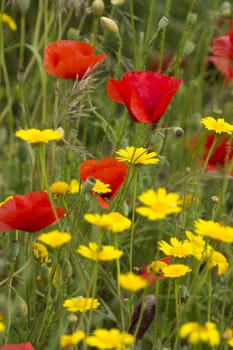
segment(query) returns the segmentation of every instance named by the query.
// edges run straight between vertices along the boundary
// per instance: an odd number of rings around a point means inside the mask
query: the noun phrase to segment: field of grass
[[[78,349],[149,350],[230,349],[233,345],[233,140],[233,5],[230,1],[206,0],[1,0],[0,5],[0,350],[37,350]]]

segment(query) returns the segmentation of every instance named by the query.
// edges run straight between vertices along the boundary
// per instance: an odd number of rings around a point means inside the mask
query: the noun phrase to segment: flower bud
[[[110,33],[115,34],[119,34],[119,28],[115,21],[112,20],[112,19],[105,17],[101,17],[100,20],[101,24],[104,29]]]
[[[227,19],[232,17],[232,6],[228,1],[224,1],[221,5],[219,9],[219,15],[224,18],[228,18]]]
[[[24,16],[28,10],[28,9],[30,5],[30,0],[18,0],[18,4],[21,12]]]
[[[111,4],[114,5],[115,5],[117,6],[122,4],[126,1],[124,0],[111,0]]]
[[[168,17],[164,16],[162,16],[162,17],[159,21],[158,25],[158,29],[159,31],[165,28],[166,28],[169,23],[169,21]]]
[[[196,24],[195,23],[197,19],[197,14],[193,12],[189,12],[187,16],[187,23],[190,25]]]
[[[94,0],[91,7],[92,12],[94,16],[100,17],[102,14],[104,10],[104,2],[101,0]]]
[[[74,28],[69,28],[68,32],[67,33],[67,39],[70,40],[78,40],[80,34],[79,30],[78,30]]]
[[[184,130],[183,129],[179,127],[175,127],[173,130],[173,135],[178,138],[182,137],[184,134]]]
[[[187,40],[184,46],[183,51],[183,55],[186,56],[190,55],[194,50],[196,45],[195,44],[193,41],[189,40]]]
[[[16,312],[16,316],[21,317],[26,317],[28,313],[28,308],[26,303],[23,298],[18,295],[16,298],[15,302]]]

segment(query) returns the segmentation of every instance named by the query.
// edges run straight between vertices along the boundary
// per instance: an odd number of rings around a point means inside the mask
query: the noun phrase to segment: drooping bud
[[[158,29],[159,31],[167,27],[169,23],[169,21],[168,17],[164,16],[162,16],[162,17],[159,21],[158,25]]]
[[[22,14],[25,15],[29,8],[30,4],[30,0],[19,0],[17,1],[19,6],[19,7]]]
[[[107,17],[101,17],[100,20],[101,24],[104,29],[110,33],[115,34],[119,34],[119,28],[115,21],[114,21],[111,19]]]
[[[79,30],[76,29],[71,27],[71,29],[70,27],[67,33],[67,39],[70,40],[78,40],[80,34]]]
[[[190,55],[194,50],[196,45],[195,44],[193,41],[189,40],[187,40],[184,46],[183,51],[183,55],[186,56]]]
[[[184,130],[183,129],[179,127],[175,127],[173,130],[173,135],[178,138],[182,137],[184,134]]]
[[[26,317],[28,313],[28,308],[26,303],[23,298],[18,295],[16,298],[15,302],[16,312],[16,316],[21,317]]]
[[[187,16],[187,24],[191,25],[195,24],[195,23],[197,19],[197,14],[193,12],[189,12]]]
[[[145,333],[149,326],[152,322],[154,318],[156,310],[156,299],[154,295],[147,295],[141,300],[137,303],[133,312],[131,319],[131,323],[129,329],[129,333],[135,336],[136,340],[139,340],[143,338]],[[134,333],[137,332],[136,334]]]
[[[224,1],[221,5],[219,9],[219,15],[222,17],[227,19],[232,17],[232,6],[228,1]]]
[[[101,0],[94,0],[91,7],[92,12],[94,16],[100,17],[102,14],[104,10],[104,2]]]

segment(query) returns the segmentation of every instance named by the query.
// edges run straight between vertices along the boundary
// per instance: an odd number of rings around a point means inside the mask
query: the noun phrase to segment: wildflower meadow
[[[180,350],[233,349],[233,34],[233,1],[209,0],[0,0],[0,350],[105,350]]]

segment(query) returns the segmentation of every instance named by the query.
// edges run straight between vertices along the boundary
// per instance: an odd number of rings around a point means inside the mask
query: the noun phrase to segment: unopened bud
[[[183,51],[183,55],[186,56],[190,55],[194,50],[196,45],[195,44],[193,41],[189,40],[187,40],[184,46]]]
[[[162,17],[159,21],[158,25],[158,29],[159,31],[167,27],[167,26],[169,22],[169,21],[168,17],[164,16],[162,16]]]
[[[139,340],[143,338],[145,333],[149,326],[152,322],[154,318],[156,310],[156,299],[154,295],[147,295],[141,300],[137,303],[134,310],[131,318],[131,322],[130,327],[128,332],[133,335],[135,336],[136,340]],[[137,332],[136,334],[134,333]]]
[[[69,322],[74,323],[78,321],[78,317],[74,314],[70,314],[70,316],[69,314],[67,318]]]
[[[91,7],[92,12],[94,16],[100,17],[102,14],[104,10],[104,2],[101,0],[94,0]]]
[[[224,1],[221,5],[219,9],[219,15],[224,18],[231,18],[232,16],[232,6],[228,1]]]
[[[184,134],[184,130],[183,129],[179,127],[175,127],[173,130],[173,135],[178,138],[182,137]]]
[[[212,202],[217,203],[219,202],[219,197],[217,196],[212,196],[211,198]]]
[[[197,14],[193,12],[189,12],[187,16],[187,23],[190,25],[196,24],[195,23],[197,19]]]
[[[100,20],[101,24],[104,29],[110,33],[115,34],[119,34],[119,28],[115,21],[112,20],[112,19],[105,17],[101,17]]]
[[[22,297],[18,296],[17,295],[15,302],[16,312],[16,316],[21,317],[26,317],[28,313],[28,308],[26,303]]]
[[[30,0],[19,0],[17,1],[19,6],[19,7],[22,14],[25,15],[28,10],[28,9],[30,5]]]
[[[80,34],[79,30],[78,30],[74,28],[69,28],[68,32],[67,33],[67,39],[70,40],[78,40]]]

